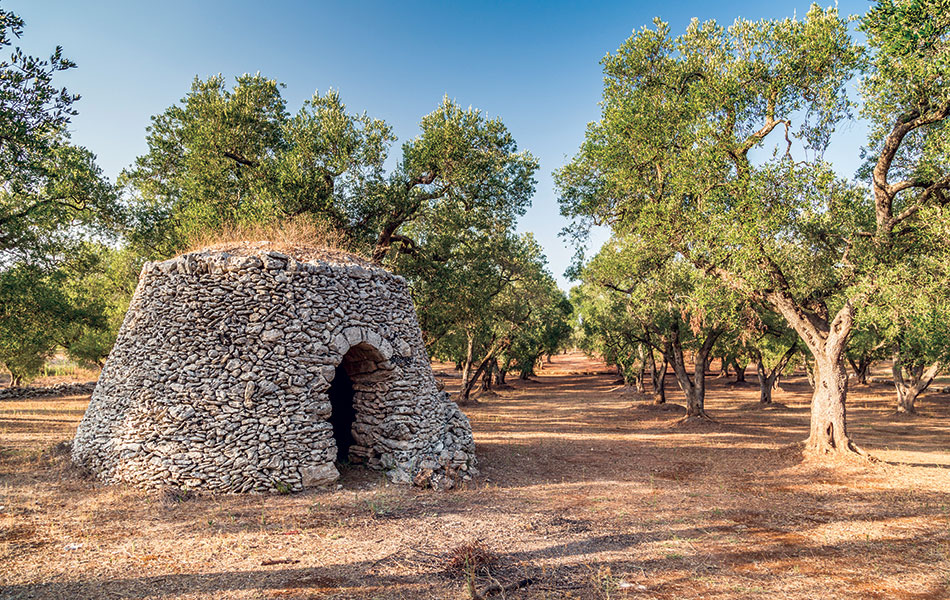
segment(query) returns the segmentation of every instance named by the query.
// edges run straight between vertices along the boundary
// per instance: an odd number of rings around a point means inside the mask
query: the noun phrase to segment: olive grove
[[[672,251],[703,273],[717,278],[745,299],[771,308],[794,330],[815,368],[815,384],[807,449],[817,453],[858,451],[847,431],[845,404],[848,388],[845,354],[859,313],[875,302],[888,280],[878,274],[900,274],[904,265],[928,249],[917,239],[942,221],[950,180],[948,121],[950,110],[950,12],[943,0],[880,1],[858,24],[867,37],[867,47],[857,44],[848,18],[814,5],[804,18],[753,22],[739,19],[729,27],[693,21],[684,33],[675,37],[665,22],[641,29],[603,61],[605,76],[601,119],[589,125],[586,138],[574,160],[557,172],[563,214],[573,220],[571,233],[580,240],[592,224],[608,225],[621,243],[632,234],[646,245],[640,251],[654,254]],[[871,122],[871,135],[862,153],[867,165],[855,182],[840,178],[823,157],[835,130],[860,116]],[[857,77],[861,98],[852,98],[848,85]]]

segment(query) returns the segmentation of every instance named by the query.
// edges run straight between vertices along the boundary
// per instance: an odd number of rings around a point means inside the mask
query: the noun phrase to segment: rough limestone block
[[[303,487],[317,487],[331,484],[339,478],[340,474],[333,463],[327,463],[312,467],[300,467],[301,479],[301,483]]]

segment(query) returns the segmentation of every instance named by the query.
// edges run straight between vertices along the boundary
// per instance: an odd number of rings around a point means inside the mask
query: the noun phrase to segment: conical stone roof
[[[447,488],[475,473],[474,447],[469,422],[448,395],[437,388],[405,280],[356,256],[335,250],[295,247],[278,252],[268,243],[242,243],[216,247],[145,265],[127,315],[75,438],[72,459],[104,480],[150,487],[168,486],[213,492],[292,491],[335,481],[340,425],[334,433],[331,400],[336,374],[345,372],[352,408],[348,456],[342,458],[388,472],[392,481]]]

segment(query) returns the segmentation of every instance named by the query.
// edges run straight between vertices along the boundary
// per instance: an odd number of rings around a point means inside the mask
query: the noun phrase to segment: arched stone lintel
[[[352,326],[344,329],[341,333],[337,334],[331,342],[329,348],[338,355],[340,362],[351,348],[360,344],[364,343],[370,346],[378,352],[384,361],[388,361],[392,358],[394,350],[391,344],[376,332],[364,327]]]

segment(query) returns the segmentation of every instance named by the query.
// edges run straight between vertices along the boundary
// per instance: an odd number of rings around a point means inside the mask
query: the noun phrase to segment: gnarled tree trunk
[[[684,355],[677,330],[673,335],[673,339],[666,346],[667,360],[672,363],[677,381],[687,400],[687,418],[696,417],[710,419],[704,408],[705,390],[705,376],[708,359],[712,349],[721,332],[715,331],[707,335],[700,348],[695,350],[692,379],[689,374],[685,362]]]
[[[854,372],[857,383],[864,385],[867,385],[867,379],[871,365],[873,361],[865,355],[863,355],[856,361],[849,357],[847,358],[848,362],[851,366]]]
[[[471,369],[474,358],[473,354],[474,346],[474,337],[471,332],[467,332],[467,338],[466,355],[461,367],[461,380],[463,389],[467,386],[470,380]]]
[[[893,379],[897,394],[897,413],[906,414],[916,414],[915,400],[931,385],[942,365],[940,362],[936,362],[925,368],[923,364],[917,364],[906,367],[901,364],[899,355],[895,354],[892,367]],[[905,369],[909,377],[904,376]]]
[[[854,449],[846,428],[846,408],[845,403],[848,386],[848,378],[844,363],[840,356],[836,357],[832,352],[829,356],[816,356],[815,390],[812,398],[810,432],[806,445],[809,450],[818,453],[841,452],[850,451]]]
[[[730,367],[732,364],[733,359],[731,356],[725,357],[726,356],[720,358],[721,366],[720,371],[716,378],[717,379],[728,378],[729,374]]]
[[[770,372],[760,351],[756,351],[756,367],[760,390],[760,404],[772,404],[772,393],[776,386],[778,377],[782,373],[797,349],[793,344],[786,352]]]
[[[646,368],[645,353],[642,347],[639,349],[640,357],[638,372],[636,379],[636,389],[637,393],[641,394],[645,393],[645,388],[644,383]]]
[[[649,368],[651,377],[651,385],[654,404],[660,405],[666,403],[665,390],[665,376],[667,368],[667,362],[664,354],[661,368],[658,367],[654,357],[652,348],[647,348],[644,354],[645,362]]]
[[[760,354],[756,361],[756,370],[758,378],[760,391],[760,404],[772,404],[772,392],[774,385],[774,377],[771,378]]]
[[[811,405],[810,434],[806,442],[806,450],[815,454],[860,452],[848,435],[846,424],[846,402],[848,386],[848,378],[845,363],[845,349],[854,324],[854,308],[849,300],[831,319],[822,306],[820,311],[805,311],[787,292],[777,291],[768,296],[769,302],[777,309],[796,332],[814,358],[814,389]]]
[[[477,368],[469,380],[463,380],[463,385],[460,394],[459,404],[463,404],[474,403],[470,396],[471,392],[474,388],[480,377],[486,370],[490,362],[493,358],[497,349],[492,346],[487,355],[482,360]]]
[[[736,375],[736,383],[745,383],[746,381],[745,375],[748,364],[740,364],[737,359],[732,362]]]

